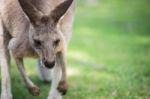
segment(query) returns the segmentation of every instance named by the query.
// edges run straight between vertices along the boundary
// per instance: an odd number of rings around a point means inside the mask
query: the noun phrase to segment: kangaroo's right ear
[[[56,24],[58,22],[61,17],[65,14],[71,5],[74,0],[66,0],[57,6],[56,7],[55,9],[50,12],[49,16]]]
[[[25,13],[28,17],[29,18],[31,23],[34,25],[38,25],[39,20],[42,18],[43,14],[44,13],[40,12],[37,8],[35,8],[33,4],[28,1],[30,0],[18,0],[20,4],[20,5]]]

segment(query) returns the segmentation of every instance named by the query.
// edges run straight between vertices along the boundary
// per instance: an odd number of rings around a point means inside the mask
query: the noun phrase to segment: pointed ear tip
[[[53,19],[56,24],[62,16],[66,13],[72,4],[74,0],[65,0],[57,6],[56,7],[49,15],[50,17],[51,15],[51,19]]]

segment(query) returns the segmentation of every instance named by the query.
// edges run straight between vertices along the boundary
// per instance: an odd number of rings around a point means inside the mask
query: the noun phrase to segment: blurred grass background
[[[70,87],[68,93],[63,99],[150,99],[150,1],[148,0],[77,0],[76,14],[75,19],[73,32],[73,36],[68,49],[68,75],[69,83]],[[13,64],[11,72],[12,74],[12,90],[14,99],[46,99],[50,87],[49,83],[48,85],[43,84],[38,78],[37,73],[35,67],[35,60],[27,59],[26,62],[26,68],[29,75],[32,80],[40,87],[41,91],[40,96],[36,97],[30,95],[21,80],[20,75],[13,61]]]

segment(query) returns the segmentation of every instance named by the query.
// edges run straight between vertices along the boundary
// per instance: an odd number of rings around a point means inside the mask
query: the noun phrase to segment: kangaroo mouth
[[[48,64],[50,63],[45,62],[42,60],[41,59],[39,63],[42,67],[46,67],[48,69],[52,69],[55,65],[55,63]]]

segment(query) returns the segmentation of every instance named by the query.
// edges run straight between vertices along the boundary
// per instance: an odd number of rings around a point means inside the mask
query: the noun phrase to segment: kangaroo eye
[[[54,46],[58,46],[58,45],[60,41],[59,39],[58,39],[54,41]]]
[[[34,40],[34,44],[37,49],[39,49],[41,46],[41,41],[37,40]]]

